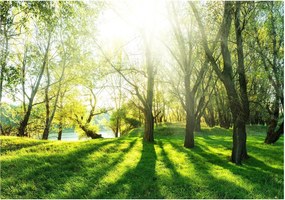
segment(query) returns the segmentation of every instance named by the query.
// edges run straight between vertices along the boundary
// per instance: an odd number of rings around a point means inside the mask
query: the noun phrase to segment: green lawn
[[[278,198],[283,199],[284,195],[283,162],[283,137],[274,145],[263,145],[265,134],[264,127],[253,126],[248,128],[248,150],[250,157],[242,166],[237,166],[228,161],[231,153],[231,130],[227,130],[216,127],[212,128],[203,127],[203,132],[195,134],[195,149],[183,149],[184,127],[178,124],[169,124],[157,127],[155,133],[155,144],[143,143],[141,136],[142,129],[133,130],[128,136],[117,139],[99,139],[91,141],[73,142],[43,141],[12,137],[1,137],[1,198],[112,198],[220,198]]]

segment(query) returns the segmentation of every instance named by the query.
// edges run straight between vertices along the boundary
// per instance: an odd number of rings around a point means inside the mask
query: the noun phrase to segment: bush
[[[141,122],[138,120],[134,118],[130,118],[126,117],[125,120],[126,123],[132,128],[137,128],[141,126]]]

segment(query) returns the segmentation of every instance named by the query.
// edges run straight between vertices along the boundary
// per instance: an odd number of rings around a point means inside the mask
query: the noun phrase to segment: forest
[[[0,1],[0,82],[1,198],[168,198],[172,199],[231,198],[284,198],[284,1],[172,1],[159,0],[55,1]]]

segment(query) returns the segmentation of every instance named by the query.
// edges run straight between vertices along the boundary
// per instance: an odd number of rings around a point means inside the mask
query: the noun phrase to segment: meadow
[[[1,136],[1,198],[55,198],[60,199],[67,198],[71,199],[88,198],[165,198],[172,199],[193,198],[197,199],[204,198],[220,199],[227,198],[284,199],[284,141],[283,136],[273,145],[267,145],[263,143],[265,136],[265,126],[248,126],[247,148],[250,158],[238,166],[230,162],[232,140],[231,131],[217,127],[212,128],[202,127],[202,131],[195,134],[195,147],[191,149],[183,148],[184,130],[183,124],[163,124],[155,128],[155,143],[142,142],[142,129],[134,129],[127,135],[120,138],[71,142],[61,141],[45,141],[23,138]]]

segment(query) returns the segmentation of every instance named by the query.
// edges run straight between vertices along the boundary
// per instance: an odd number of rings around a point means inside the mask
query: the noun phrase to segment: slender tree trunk
[[[236,2],[235,22],[235,29],[237,46],[238,62],[237,70],[239,79],[239,84],[240,94],[243,110],[242,108],[244,121],[246,121],[247,123],[249,116],[250,112],[249,107],[249,102],[247,92],[247,84],[245,72],[244,57],[243,46],[242,29],[240,21],[240,16],[241,2],[239,1]]]
[[[118,117],[117,116],[116,123],[115,136],[117,139],[119,131],[119,126],[120,126]]]
[[[45,90],[45,94],[46,110],[46,120],[45,127],[43,135],[43,139],[48,139],[49,131],[50,131],[50,127],[52,123],[57,107],[58,102],[60,95],[62,84],[63,78],[64,78],[66,63],[65,61],[66,59],[64,54],[63,65],[63,66],[60,78],[59,79],[59,85],[57,91],[55,100],[54,105],[51,112],[51,116],[50,113],[49,97],[48,93],[49,95],[50,78],[50,74],[48,66],[47,67],[47,86]]]
[[[268,144],[273,144],[279,139],[282,134],[284,134],[284,119],[277,130],[275,131],[276,126],[277,128],[277,121],[273,120],[270,122],[274,125],[269,124],[269,127],[267,132],[267,136],[265,140],[265,143]],[[274,126],[274,130],[273,128]]]
[[[28,135],[24,132],[26,132],[26,128],[28,123],[31,112],[32,111],[33,103],[35,96],[36,95],[42,78],[46,65],[48,57],[49,47],[50,49],[51,31],[49,34],[48,42],[47,46],[45,50],[45,54],[43,59],[43,63],[41,67],[40,72],[37,78],[37,80],[33,89],[30,96],[29,101],[28,107],[23,119],[20,123],[19,130],[18,128],[18,133],[17,135],[21,137],[26,136]]]
[[[283,119],[282,125],[278,128],[279,110],[279,99],[278,95],[276,95],[275,100],[273,105],[273,109],[272,107],[271,111],[269,107],[267,108],[270,115],[270,119],[268,123],[267,134],[267,135],[264,142],[267,144],[271,144],[275,143],[280,137],[282,133],[283,135],[283,129],[284,121]]]
[[[49,95],[50,79],[50,74],[48,66],[48,63],[46,67],[47,77],[47,85],[45,89],[45,101],[46,113],[45,126],[43,134],[42,139],[47,140],[48,138],[50,126],[50,106]]]
[[[232,113],[233,119],[233,140],[232,155],[231,159],[235,164],[240,165],[243,159],[244,159],[248,158],[246,144],[246,137],[247,139],[246,132],[246,122],[244,117],[243,108],[239,101],[236,100],[239,98],[234,87],[234,83],[231,81],[225,81],[225,85],[227,89],[227,92],[229,99],[230,108]]]
[[[60,118],[59,125],[58,138],[58,140],[61,140],[62,138],[63,129],[62,118]]]
[[[246,140],[245,123],[246,123],[244,115],[242,102],[240,102],[238,94],[235,87],[234,82],[232,67],[231,57],[228,46],[228,39],[231,25],[232,17],[232,11],[233,9],[232,2],[225,2],[224,18],[222,27],[221,40],[221,49],[223,58],[224,68],[222,75],[222,81],[226,89],[229,101],[234,123],[233,132],[233,139],[232,158],[232,162],[239,165],[243,159],[248,157],[246,150]]]
[[[201,132],[201,119],[198,115],[198,118],[196,120],[195,127],[195,131],[200,132]]]
[[[184,78],[184,84],[186,97],[185,98],[186,116],[186,129],[184,143],[184,147],[189,148],[193,148],[194,146],[194,130],[195,122],[194,103],[194,96],[190,89],[190,74],[186,72],[186,74]]]
[[[195,5],[191,2],[190,4],[198,22],[199,28],[200,28],[203,40],[203,46],[208,58],[220,80],[222,81],[226,89],[234,124],[233,131],[233,138],[232,161],[237,164],[240,164],[243,159],[248,157],[246,147],[246,138],[245,125],[246,123],[243,110],[244,106],[240,100],[239,96],[235,87],[231,58],[228,46],[228,39],[230,31],[232,19],[233,7],[233,3],[225,1],[223,20],[218,34],[220,34],[221,42],[221,51],[223,59],[223,71],[221,71],[218,65],[213,56],[213,52],[209,48],[207,42],[207,38],[205,34],[205,31]]]
[[[240,160],[247,159],[248,157],[246,145],[246,140],[247,136],[246,131],[246,122],[248,121],[249,115],[249,103],[247,93],[247,84],[246,80],[244,62],[243,43],[242,34],[242,30],[240,22],[240,16],[241,2],[236,1],[235,23],[235,28],[237,45],[238,61],[238,65],[237,70],[239,77],[239,85],[241,101],[242,106],[241,107],[241,112],[240,112],[238,117],[237,118],[234,132],[234,136],[235,140],[234,141],[232,157],[232,161],[238,164],[242,164]],[[240,154],[238,149],[239,149],[238,145],[240,145],[241,150]],[[234,152],[237,151],[238,153]],[[240,143],[238,144],[235,143]]]
[[[144,140],[149,142],[153,142],[154,140],[153,129],[154,131],[154,122],[153,115],[151,110],[145,110],[145,125]]]
[[[149,142],[153,142],[154,140],[154,133],[153,135],[154,129],[154,119],[152,111],[153,111],[153,104],[154,84],[154,65],[153,67],[151,53],[149,47],[149,45],[147,41],[145,41],[146,49],[146,55],[147,75],[147,94],[145,104],[146,104],[144,109],[145,121],[145,127],[144,140]]]
[[[6,25],[3,25],[4,38],[3,49],[4,49],[1,56],[1,64],[0,81],[0,106],[1,106],[3,90],[4,73],[6,69],[7,59],[9,51],[8,52],[9,41],[8,32],[7,34],[7,29]],[[6,23],[5,21],[4,23]]]
[[[236,163],[237,164],[241,164],[241,161],[248,158],[246,144],[246,124],[244,120],[239,118],[235,120],[235,121],[233,129],[233,142],[232,157],[231,155],[232,162]]]
[[[58,139],[59,140],[63,139],[62,138],[63,128],[63,117],[62,113],[60,113],[59,124]],[[65,95],[66,89],[65,91],[61,91],[60,95],[59,96],[59,108],[61,112],[63,108],[63,99]]]
[[[4,79],[4,73],[6,69],[6,68],[8,53],[9,38],[7,34],[6,24],[5,26],[4,24],[3,28],[5,41],[3,44],[4,48],[4,52],[2,52],[3,54],[1,56],[1,64],[0,81],[0,110],[2,106],[3,85]],[[1,122],[0,123],[0,135],[4,133],[4,131]]]
[[[22,63],[21,78],[22,94],[23,102],[22,106],[23,104],[23,110],[25,114],[26,111],[26,93],[25,86],[26,70],[26,61],[28,49],[26,45],[25,47],[25,50],[23,59]]]
[[[24,117],[22,121],[20,122],[19,131],[17,135],[21,137],[27,136],[26,129],[28,123],[32,108],[32,102],[30,99],[29,104],[27,110],[27,112],[26,112]]]

